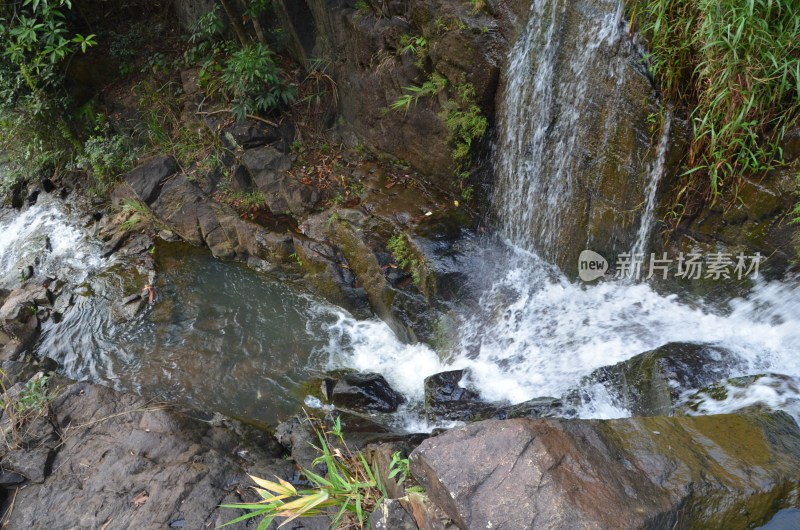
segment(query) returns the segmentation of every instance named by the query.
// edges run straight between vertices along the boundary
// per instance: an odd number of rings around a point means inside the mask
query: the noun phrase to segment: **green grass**
[[[685,182],[677,197],[691,190],[704,189],[708,197],[715,201],[724,188],[735,189],[737,181],[743,175],[761,174],[782,163],[781,143],[786,132],[796,125],[800,108],[800,17],[800,3],[787,0],[627,0],[631,22],[646,37],[650,51],[649,64],[665,95],[687,110],[692,128],[692,140],[686,161]],[[697,179],[704,179],[705,185],[698,185]]]
[[[321,455],[313,461],[313,466],[323,465],[327,471],[324,476],[303,468],[302,473],[313,487],[299,490],[295,486],[279,478],[275,482],[252,476],[250,477],[256,485],[254,489],[261,499],[257,502],[222,505],[226,508],[242,509],[248,512],[221,526],[225,526],[250,519],[261,517],[257,530],[266,529],[276,517],[287,518],[281,523],[281,527],[300,517],[313,517],[323,515],[334,515],[330,527],[363,528],[368,516],[385,495],[385,489],[362,453],[351,451],[344,440],[339,417],[330,430],[321,425],[315,427],[320,445],[317,449]]]

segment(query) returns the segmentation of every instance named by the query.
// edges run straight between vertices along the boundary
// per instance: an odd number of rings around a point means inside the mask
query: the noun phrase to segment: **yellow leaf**
[[[287,495],[293,494],[293,489],[288,491],[284,487],[279,484],[263,479],[250,475],[250,478],[260,487],[275,493]]]
[[[282,486],[283,485],[287,490],[291,491],[291,494],[295,495],[298,493],[297,492],[293,485],[277,476],[276,477]]]
[[[281,523],[278,528],[281,527],[323,503],[329,498],[328,492],[323,490],[314,495],[304,497],[297,500],[301,500],[305,501],[297,506],[300,508],[292,513],[288,510],[283,510],[278,516],[289,516],[286,520]],[[282,508],[284,508],[294,503],[289,503]]]

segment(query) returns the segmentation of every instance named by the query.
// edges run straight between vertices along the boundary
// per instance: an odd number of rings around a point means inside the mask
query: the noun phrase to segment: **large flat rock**
[[[645,417],[616,420],[566,420],[540,419],[490,420],[450,431],[425,441],[410,455],[411,471],[435,501],[461,529],[537,529],[748,528],[764,522],[780,508],[796,505],[800,486],[800,428],[784,413],[687,417]]]

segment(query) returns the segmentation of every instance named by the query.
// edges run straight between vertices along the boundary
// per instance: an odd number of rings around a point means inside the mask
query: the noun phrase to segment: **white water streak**
[[[670,132],[672,120],[672,110],[667,110],[664,118],[664,122],[660,139],[657,148],[657,156],[650,171],[650,177],[646,193],[646,204],[641,219],[635,242],[630,253],[634,256],[645,253],[655,219],[656,207],[657,203],[656,199],[658,186],[666,172],[666,163],[669,146]]]

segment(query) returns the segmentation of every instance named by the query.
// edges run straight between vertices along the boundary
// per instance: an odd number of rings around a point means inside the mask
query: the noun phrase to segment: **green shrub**
[[[443,91],[447,86],[447,79],[434,71],[429,77],[421,86],[407,86],[402,89],[407,92],[402,95],[390,104],[391,110],[402,110],[407,112],[411,106],[416,104],[419,99],[425,97],[432,97]]]
[[[90,169],[97,185],[97,190],[103,193],[107,192],[116,181],[118,176],[132,168],[136,160],[136,154],[127,137],[112,134],[91,135],[85,142],[83,152],[77,159],[77,166],[83,169]]]
[[[445,121],[451,142],[453,146],[452,157],[457,166],[457,169],[462,170],[469,166],[471,159],[473,142],[484,135],[488,127],[488,122],[476,100],[476,91],[474,85],[463,81],[455,88],[455,97],[447,101],[443,106],[441,116]]]

